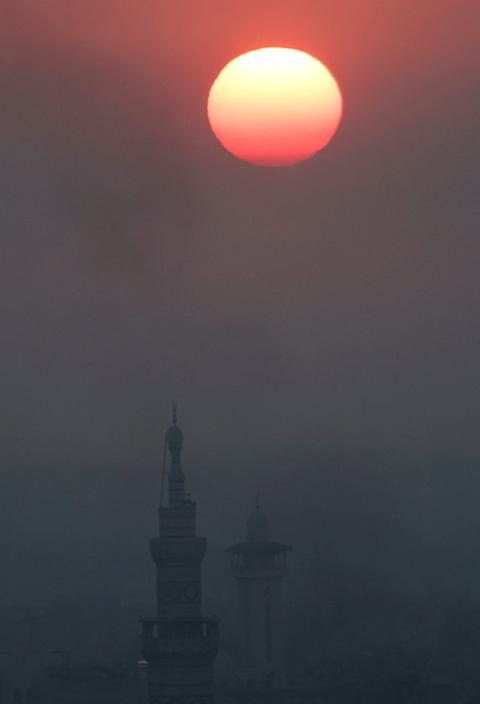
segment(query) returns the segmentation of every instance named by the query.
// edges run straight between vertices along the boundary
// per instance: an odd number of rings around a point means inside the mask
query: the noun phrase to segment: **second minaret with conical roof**
[[[286,643],[285,605],[283,592],[284,580],[287,574],[286,554],[291,550],[290,546],[269,540],[268,516],[261,510],[258,495],[255,507],[247,522],[247,540],[228,547],[227,551],[231,556],[232,573],[237,583],[236,611],[237,615],[237,650],[238,672],[243,683],[258,688],[276,686],[281,686],[285,683]]]

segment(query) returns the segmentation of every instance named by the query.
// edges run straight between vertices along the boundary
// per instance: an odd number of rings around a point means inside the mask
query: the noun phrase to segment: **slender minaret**
[[[206,538],[196,537],[196,503],[191,500],[185,489],[185,476],[180,462],[184,436],[177,425],[176,410],[174,406],[173,423],[166,433],[165,442],[170,454],[170,466],[168,474],[168,505],[164,506],[163,496],[158,510],[159,518],[159,537],[150,540],[151,555],[156,564],[157,586],[157,619],[142,619],[143,631],[143,655],[148,664],[148,690],[149,704],[213,704],[213,664],[218,648],[218,624],[215,618],[206,619],[202,618],[201,595],[201,565],[206,549]]]
[[[256,687],[282,686],[285,682],[286,648],[286,628],[284,594],[284,584],[287,573],[286,554],[291,550],[290,546],[269,540],[268,521],[266,515],[261,511],[257,495],[255,508],[247,523],[247,541],[236,544],[226,549],[231,556],[232,574],[237,582],[237,652],[240,676],[244,684]]]

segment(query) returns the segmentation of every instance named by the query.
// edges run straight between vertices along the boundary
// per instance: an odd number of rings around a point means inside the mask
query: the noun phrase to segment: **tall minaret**
[[[201,595],[201,565],[206,549],[206,538],[196,537],[196,504],[185,491],[185,477],[181,464],[181,455],[183,444],[183,434],[177,425],[176,410],[174,406],[172,426],[166,432],[165,440],[170,456],[170,466],[168,474],[168,505],[164,507],[161,499],[159,510],[159,537],[150,540],[151,555],[156,564],[157,582],[157,619],[142,619],[143,629],[143,655],[148,664],[148,682],[149,704],[213,704],[213,664],[218,648],[218,624],[215,618],[206,619],[202,618]]]
[[[259,500],[257,495],[256,505],[247,522],[247,540],[226,549],[231,556],[232,574],[237,582],[237,651],[240,676],[245,684],[256,687],[281,686],[285,683],[286,639],[285,605],[284,600],[284,582],[287,574],[286,553],[291,550],[290,546],[269,540],[268,519],[260,508]]]

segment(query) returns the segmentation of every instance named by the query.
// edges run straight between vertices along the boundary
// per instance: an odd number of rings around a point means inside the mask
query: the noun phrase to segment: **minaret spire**
[[[186,500],[185,487],[185,476],[182,469],[181,460],[181,454],[183,447],[183,434],[177,423],[177,410],[175,402],[172,408],[172,419],[173,423],[166,433],[166,441],[168,449],[170,453],[170,467],[168,475],[168,491],[169,505],[171,506],[183,504]]]
[[[257,490],[255,500],[255,506],[247,522],[247,539],[250,541],[267,541],[269,532],[268,527],[268,519],[265,513],[260,508],[260,496]]]

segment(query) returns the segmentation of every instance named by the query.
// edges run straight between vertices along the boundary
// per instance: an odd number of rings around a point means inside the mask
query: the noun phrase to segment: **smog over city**
[[[0,517],[3,576],[0,587],[0,703],[286,704],[319,703],[474,704],[480,702],[480,393],[478,131],[480,6],[472,0],[364,0],[41,0],[0,0],[0,284],[1,290]]]

